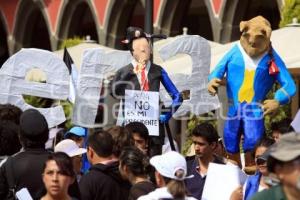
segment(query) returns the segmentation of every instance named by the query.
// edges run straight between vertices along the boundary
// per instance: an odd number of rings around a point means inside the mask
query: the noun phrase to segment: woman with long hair
[[[119,158],[119,169],[121,174],[123,178],[129,181],[132,185],[132,186],[129,193],[129,200],[135,200],[139,198],[141,196],[147,194],[155,189],[155,185],[151,182],[148,175],[149,173],[150,165],[148,159],[141,150],[140,150],[136,147],[126,147],[121,153],[120,157]]]

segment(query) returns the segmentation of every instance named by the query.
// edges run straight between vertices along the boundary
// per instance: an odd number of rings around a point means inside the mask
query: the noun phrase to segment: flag
[[[65,63],[68,69],[70,76],[70,80],[69,95],[68,100],[72,103],[74,104],[75,103],[76,91],[77,78],[78,74],[77,70],[72,58],[71,57],[67,49],[65,47],[64,50],[63,60]]]

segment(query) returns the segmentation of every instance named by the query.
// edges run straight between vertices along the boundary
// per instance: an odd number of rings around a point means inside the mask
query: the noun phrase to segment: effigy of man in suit
[[[168,92],[172,99],[172,105],[169,111],[165,112],[160,115],[160,123],[167,123],[172,116],[173,113],[177,110],[180,105],[182,101],[181,95],[169,77],[166,71],[162,67],[151,62],[150,60],[152,51],[150,43],[151,35],[146,34],[141,28],[135,27],[127,27],[127,34],[126,39],[122,42],[126,43],[132,55],[132,59],[131,63],[123,67],[117,71],[113,81],[112,82],[112,92],[115,96],[119,97],[124,98],[125,92],[126,89],[130,90],[153,91],[159,92],[161,82],[165,88]],[[160,132],[159,141],[160,145],[162,145],[164,140],[164,136]]]
[[[280,57],[272,47],[270,39],[272,30],[270,23],[264,18],[259,16],[247,21],[242,21],[240,24],[241,35],[239,43],[234,46],[221,60],[209,76],[208,90],[212,95],[216,94],[216,89],[220,84],[221,79],[226,75],[227,85],[227,94],[229,106],[227,116],[224,127],[224,141],[227,152],[234,154],[239,153],[239,144],[241,133],[244,138],[243,147],[244,151],[252,151],[255,145],[262,137],[264,133],[264,115],[271,113],[277,110],[279,106],[288,103],[295,94],[296,90],[295,84],[284,63]],[[266,96],[276,81],[282,86],[275,93],[274,99],[270,99],[266,100]]]

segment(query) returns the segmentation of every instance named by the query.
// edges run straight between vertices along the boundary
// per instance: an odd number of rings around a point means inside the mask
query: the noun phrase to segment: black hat
[[[132,42],[133,40],[141,38],[146,38],[146,39],[148,38],[147,34],[143,31],[144,30],[138,27],[129,27],[127,28],[126,39],[122,41],[122,43],[127,44],[133,43]]]
[[[38,111],[34,109],[29,109],[25,111],[24,111],[21,116],[20,119],[20,135],[30,139],[38,139],[45,134],[49,134],[49,131],[47,122],[44,116]]]

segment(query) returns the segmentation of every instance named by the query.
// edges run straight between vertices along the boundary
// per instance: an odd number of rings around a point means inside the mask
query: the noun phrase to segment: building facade
[[[23,47],[33,47],[51,50],[57,50],[58,46],[64,39],[76,36],[83,37],[90,35],[92,39],[103,45],[119,49],[124,49],[120,41],[124,38],[126,28],[131,25],[134,26],[144,27],[145,9],[145,0],[0,0],[0,65],[11,55]],[[188,27],[188,34],[195,34],[200,35],[212,41],[223,43],[229,42],[239,38],[239,25],[240,21],[249,19],[257,15],[261,15],[267,18],[271,23],[273,29],[277,29],[280,19],[280,10],[283,4],[283,0],[153,0],[154,4],[153,17],[154,33],[161,33],[171,36],[182,34],[182,27]]]

